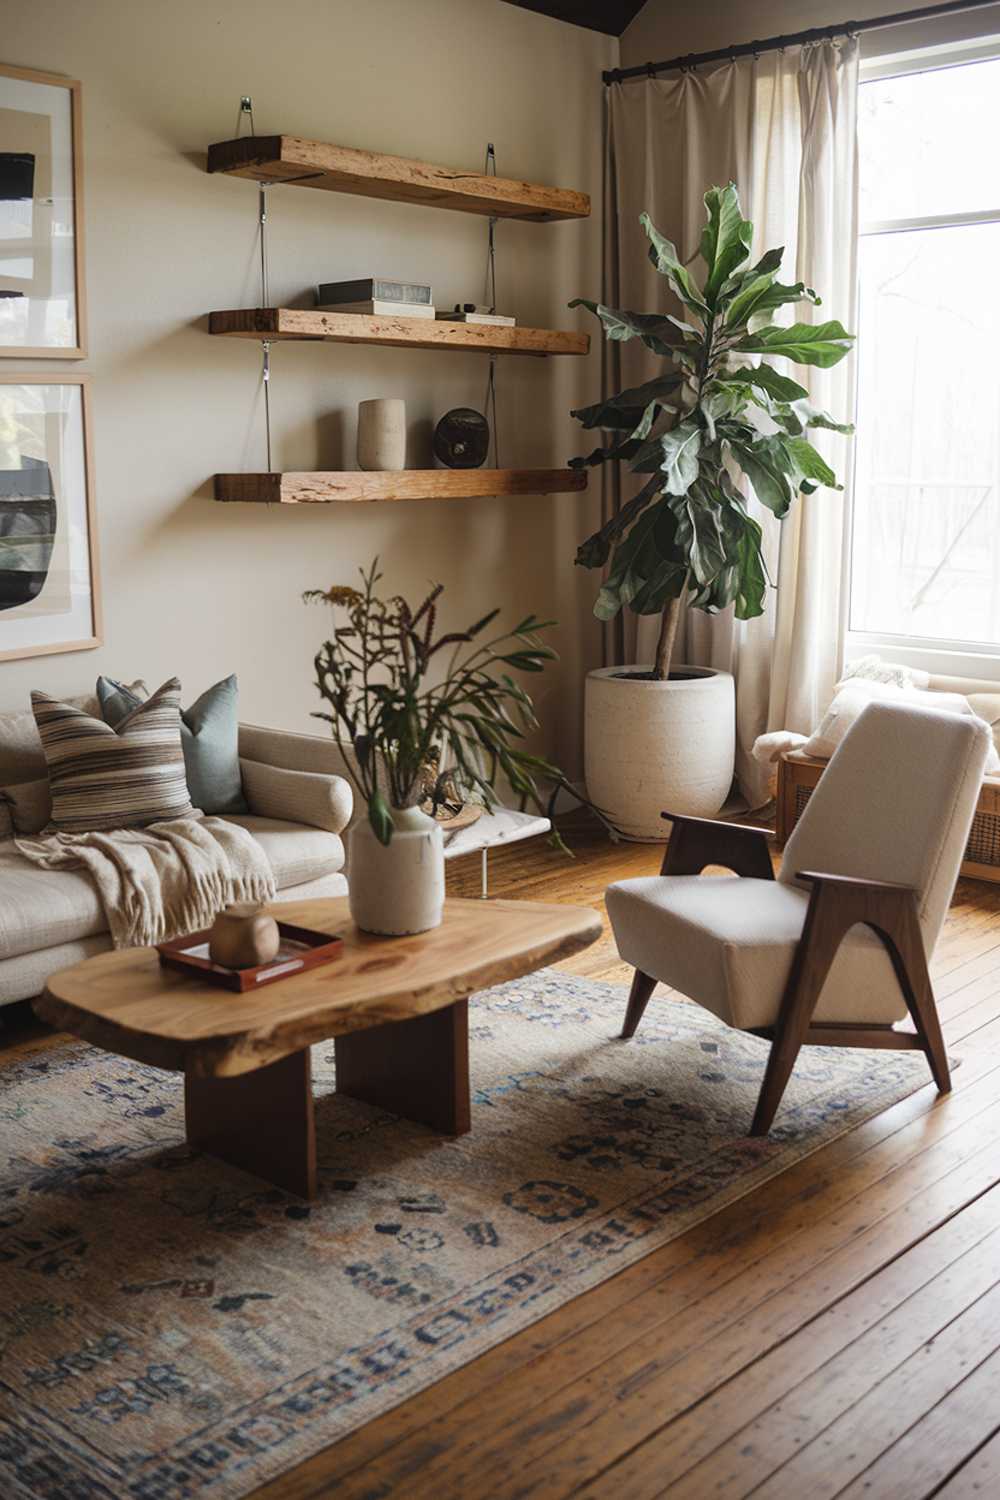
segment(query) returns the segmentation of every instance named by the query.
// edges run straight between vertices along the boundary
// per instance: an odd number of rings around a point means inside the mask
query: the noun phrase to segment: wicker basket
[[[961,870],[961,876],[1000,884],[1000,783],[991,778],[983,783]],[[783,847],[804,809],[827,764],[824,760],[785,754],[779,762],[777,786],[776,837],[779,847]]]

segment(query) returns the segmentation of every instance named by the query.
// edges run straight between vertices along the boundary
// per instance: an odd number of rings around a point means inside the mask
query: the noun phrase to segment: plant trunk
[[[662,614],[660,631],[656,649],[654,668],[654,679],[667,681],[687,584],[686,576],[679,595],[669,601]]]

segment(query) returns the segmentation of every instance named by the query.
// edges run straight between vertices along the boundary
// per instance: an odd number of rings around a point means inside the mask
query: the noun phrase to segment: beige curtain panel
[[[785,245],[784,280],[801,280],[820,291],[824,306],[795,308],[794,317],[805,322],[837,317],[851,330],[856,326],[857,169],[856,129],[858,43],[852,37],[731,61],[712,69],[608,86],[605,236],[603,302],[646,312],[664,305],[665,284],[646,257],[647,243],[638,221],[644,209],[687,261],[694,260],[704,219],[703,194],[710,185],[737,182],[745,214],[755,225],[754,256],[775,245]],[[734,672],[737,689],[737,776],[742,793],[753,808],[767,801],[767,777],[749,753],[757,735],[779,728],[809,734],[828,703],[839,672],[845,589],[847,495],[824,489],[799,499],[783,524],[751,497],[751,512],[764,528],[766,561],[778,591],[769,593],[764,617],[741,624],[728,611],[713,617],[689,609],[676,660]],[[829,370],[788,367],[816,404],[849,421],[854,411],[854,357]],[[604,377],[608,391],[648,380],[663,363],[636,340],[606,348]],[[613,624],[606,646],[610,661],[649,663],[653,656],[658,621],[628,615]],[[811,437],[846,485],[850,481],[851,440],[826,432]],[[604,511],[610,514],[639,487],[626,472],[605,478]]]

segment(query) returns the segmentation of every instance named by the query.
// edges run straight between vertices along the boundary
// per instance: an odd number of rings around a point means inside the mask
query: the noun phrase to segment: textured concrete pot
[[[380,398],[360,402],[358,410],[357,456],[359,468],[365,471],[402,471],[406,466],[406,403],[400,398]]]
[[[378,842],[366,814],[351,829],[348,887],[351,914],[358,928],[380,935],[403,935],[421,932],[441,925],[445,887],[442,827],[416,807],[393,811],[394,832],[387,847]]]
[[[712,817],[721,809],[732,785],[735,751],[735,682],[730,674],[702,668],[677,666],[670,681],[656,681],[644,676],[651,668],[637,666],[599,669],[587,674],[585,702],[585,772],[588,797],[603,810],[625,838],[636,841],[664,841],[670,829],[660,816],[663,810]]]

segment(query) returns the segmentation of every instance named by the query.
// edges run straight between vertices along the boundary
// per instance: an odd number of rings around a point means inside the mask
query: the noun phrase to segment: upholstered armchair
[[[857,720],[830,761],[786,847],[781,871],[775,879],[765,830],[663,813],[674,824],[660,876],[624,880],[607,889],[607,907],[620,955],[635,968],[622,1036],[632,1037],[658,981],[666,984],[713,1012],[728,1024],[772,1041],[751,1134],[768,1133],[802,1044],[923,1049],[939,1091],[950,1089],[950,1077],[927,964],[946,916],[972,820],[989,745],[989,727],[976,718],[922,708],[872,703]],[[732,869],[739,878],[701,874],[709,865]],[[916,1034],[894,1027],[909,1012]]]

